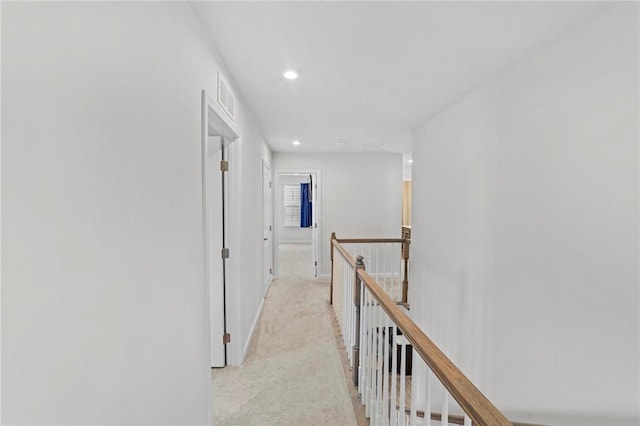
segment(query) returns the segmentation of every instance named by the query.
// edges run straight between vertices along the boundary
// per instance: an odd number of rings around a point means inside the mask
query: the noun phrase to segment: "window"
[[[284,215],[283,226],[294,227],[292,226],[298,227],[300,224],[300,184],[295,184],[293,185],[284,185]]]

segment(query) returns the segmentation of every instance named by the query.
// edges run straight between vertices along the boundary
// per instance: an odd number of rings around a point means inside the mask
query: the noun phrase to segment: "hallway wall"
[[[216,73],[222,64],[186,2],[130,2],[2,3],[2,424],[151,424],[200,425],[208,423],[211,409],[209,368],[205,350],[205,316],[201,168],[201,90],[205,88],[215,93]],[[231,200],[241,226],[232,227],[236,257],[260,259],[261,218],[255,212],[261,210],[261,160],[270,161],[270,153],[242,100],[238,96],[236,123],[243,137],[231,147],[232,169],[240,188]],[[261,264],[250,262],[234,272],[245,301],[232,338],[232,352],[240,356],[261,301]],[[248,211],[237,211],[240,204]]]
[[[312,170],[321,172],[321,228],[319,235],[321,247],[319,262],[319,273],[327,276],[330,272],[330,240],[331,232],[336,232],[338,237],[347,238],[365,237],[400,238],[401,234],[402,188],[402,154],[382,153],[287,153],[275,152],[273,156],[274,171]]]
[[[436,341],[511,419],[545,424],[628,425],[639,423],[639,271],[638,267],[639,199],[639,79],[638,3],[620,5],[524,62],[415,130],[413,146],[413,200],[411,313]]]

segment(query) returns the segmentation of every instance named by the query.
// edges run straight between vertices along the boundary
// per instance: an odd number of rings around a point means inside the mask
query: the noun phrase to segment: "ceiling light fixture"
[[[283,74],[284,79],[293,80],[297,79],[299,75],[298,71],[294,70],[286,70]]]
[[[412,164],[413,162],[412,158],[411,160],[410,158],[408,161],[408,164]]]
[[[296,146],[297,146],[301,144],[302,143],[298,140],[295,140],[291,143]]]

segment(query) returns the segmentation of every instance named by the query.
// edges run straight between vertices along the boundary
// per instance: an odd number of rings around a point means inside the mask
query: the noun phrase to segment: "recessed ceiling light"
[[[283,74],[284,78],[288,79],[289,80],[293,80],[297,79],[299,75],[298,71],[294,70],[286,70]]]
[[[292,143],[292,144],[297,146],[301,144],[302,143],[298,140],[294,140]]]
[[[410,158],[408,161],[408,164],[412,164],[413,162],[412,158],[411,160]]]

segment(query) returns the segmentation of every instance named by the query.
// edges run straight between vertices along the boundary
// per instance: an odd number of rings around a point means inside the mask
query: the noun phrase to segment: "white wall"
[[[402,180],[405,181],[411,181],[412,179],[412,163],[409,161],[412,161],[412,155],[409,153],[404,153],[406,154],[402,154],[403,167]]]
[[[400,237],[401,230],[402,154],[364,153],[273,153],[273,165],[275,171],[312,170],[321,172],[321,188],[319,192],[321,199],[321,227],[319,235],[321,247],[319,263],[320,274],[330,274],[330,240],[331,232],[336,232],[339,238],[371,237],[389,238]]]
[[[284,185],[296,185],[299,187],[300,183],[309,183],[309,176],[282,175],[276,176],[275,207],[275,220],[279,241],[279,243],[303,243],[310,244],[312,241],[312,228],[304,228],[288,226],[284,226],[284,216],[285,212],[284,205]]]
[[[534,421],[544,424],[638,424],[639,383],[638,198],[639,84],[638,3],[617,7],[526,61],[416,130],[413,145],[413,200],[411,313],[443,349],[454,358],[489,397],[513,419]]]
[[[220,63],[188,4],[177,2],[149,3],[2,3],[2,267],[2,423],[12,424],[206,424],[210,415],[209,374],[205,352],[201,162],[201,89],[214,90]],[[239,188],[233,200],[238,222],[232,230],[238,257],[259,258],[261,235],[261,181],[261,160],[271,155],[242,103],[236,119],[242,138],[232,146],[233,170]],[[237,318],[233,349],[239,355],[261,300],[261,265],[251,263],[241,270],[236,267],[237,292],[246,292],[246,308]],[[237,208],[241,199],[250,213]]]

